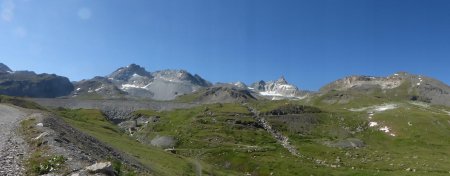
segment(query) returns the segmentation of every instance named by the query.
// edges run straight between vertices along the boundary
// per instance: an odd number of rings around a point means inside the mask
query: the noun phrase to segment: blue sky
[[[39,73],[46,72],[67,76],[72,80],[78,80],[100,75],[106,75],[121,66],[136,63],[151,71],[168,68],[183,69],[196,73],[213,82],[223,82],[242,81],[249,83],[263,79],[272,80],[284,75],[288,81],[297,85],[303,89],[316,90],[325,84],[344,76],[357,74],[385,76],[398,71],[404,71],[431,76],[450,84],[450,1],[446,0],[94,0],[0,0],[0,61],[8,65],[14,70],[33,70]]]

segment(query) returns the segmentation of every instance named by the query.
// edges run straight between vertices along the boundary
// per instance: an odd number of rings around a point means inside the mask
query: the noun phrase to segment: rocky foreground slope
[[[118,169],[117,163],[123,164],[122,172],[126,171],[124,167],[137,173],[146,175],[150,169],[143,166],[133,158],[115,149],[93,137],[88,135],[74,128],[55,114],[46,110],[38,109],[27,109],[30,108],[42,108],[38,105],[19,99],[15,99],[11,98],[10,104],[0,104],[0,175],[5,176],[38,175],[50,174],[51,175],[86,175],[111,176],[120,174]],[[113,169],[112,162],[117,162]],[[12,104],[23,106],[19,107]],[[1,100],[6,99],[3,96]]]
[[[27,151],[27,146],[23,139],[17,133],[15,129],[19,127],[19,122],[25,118],[26,113],[22,110],[16,107],[10,106],[11,105],[0,104],[0,163],[1,167],[0,171],[0,175],[19,175],[24,174],[24,170],[23,163],[24,156]]]

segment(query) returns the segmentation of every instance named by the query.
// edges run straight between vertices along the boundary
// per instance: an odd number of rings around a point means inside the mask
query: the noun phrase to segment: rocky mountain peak
[[[282,76],[275,82],[278,84],[288,84],[288,83],[285,78],[286,77]]]
[[[197,74],[193,75],[185,70],[172,70],[169,69],[165,70],[157,71],[152,74],[155,78],[163,80],[170,82],[188,82],[192,83],[196,85],[203,86],[211,86],[211,83],[208,82],[198,75]]]
[[[150,73],[145,70],[146,69],[136,64],[131,64],[125,67],[122,67],[118,69],[109,75],[108,78],[115,80],[127,81],[129,79],[134,75],[137,74],[135,75],[143,76],[151,78],[152,77]]]
[[[241,89],[247,89],[247,85],[244,83],[240,81],[233,83],[233,85]]]
[[[12,71],[9,67],[2,63],[0,63],[0,73],[2,72],[6,72],[9,73],[7,72],[12,72]]]
[[[198,75],[193,75],[185,70],[178,70],[168,69],[159,71],[151,72],[146,71],[146,69],[136,64],[131,64],[129,65],[118,69],[103,79],[92,79],[87,81],[79,82],[77,85],[77,95],[86,95],[97,94],[105,97],[109,97],[117,95],[116,97],[125,96],[145,98],[149,98],[157,100],[171,100],[180,95],[191,93],[201,88],[211,86],[211,83],[205,80]]]
[[[294,85],[289,84],[284,77],[285,76],[281,76],[278,80],[265,82],[266,81],[260,81],[252,84],[250,89],[257,92],[258,93],[263,96],[270,97],[273,99],[293,98],[297,98],[304,97],[304,94]]]

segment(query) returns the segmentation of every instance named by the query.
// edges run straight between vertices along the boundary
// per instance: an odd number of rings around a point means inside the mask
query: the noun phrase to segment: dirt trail
[[[24,156],[26,149],[26,145],[24,141],[20,136],[16,134],[16,128],[18,127],[20,120],[24,119],[28,114],[28,113],[18,108],[8,105],[0,104],[0,167],[0,175],[4,176],[10,176],[22,175],[23,169],[21,162]]]

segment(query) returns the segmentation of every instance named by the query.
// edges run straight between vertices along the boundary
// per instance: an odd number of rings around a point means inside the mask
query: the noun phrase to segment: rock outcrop
[[[69,95],[74,89],[72,84],[68,78],[60,76],[53,74],[37,74],[33,72],[29,71],[13,71],[3,64],[0,64],[0,94],[12,96],[33,97],[40,97],[51,98]]]

